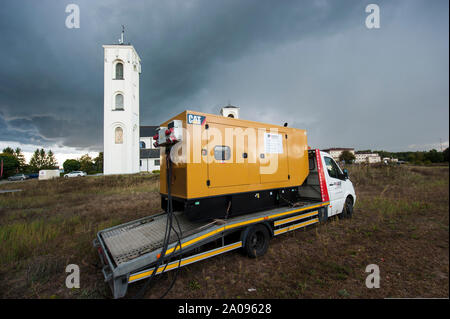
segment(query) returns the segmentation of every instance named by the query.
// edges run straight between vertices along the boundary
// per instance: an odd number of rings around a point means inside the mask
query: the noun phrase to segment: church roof
[[[156,129],[160,126],[140,126],[140,137],[151,137],[155,135],[156,133]]]
[[[158,149],[140,149],[140,158],[159,158],[160,156],[160,150]]]

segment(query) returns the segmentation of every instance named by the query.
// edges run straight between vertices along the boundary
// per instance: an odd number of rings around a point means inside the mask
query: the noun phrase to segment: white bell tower
[[[131,174],[139,172],[139,76],[141,72],[140,59],[134,47],[129,44],[127,45],[123,44],[123,30],[122,35],[118,45],[103,45],[104,51],[104,174]]]

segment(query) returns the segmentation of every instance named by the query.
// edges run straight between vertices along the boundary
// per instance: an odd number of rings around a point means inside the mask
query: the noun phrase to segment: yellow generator
[[[154,145],[161,148],[160,187],[162,209],[168,210],[168,191],[170,186],[171,208],[175,211],[183,211],[190,220],[197,221],[226,218],[291,204],[297,201],[299,196],[298,187],[302,185],[309,173],[307,138],[305,130],[274,125],[191,111],[185,111],[163,123],[154,137]]]

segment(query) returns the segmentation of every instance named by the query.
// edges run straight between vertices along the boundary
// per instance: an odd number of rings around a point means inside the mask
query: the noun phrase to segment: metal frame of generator
[[[308,152],[306,131],[298,129],[226,117],[187,110],[163,123],[155,137],[155,146],[161,147],[160,175],[161,207],[167,212],[166,146],[178,143],[181,147],[177,148],[180,157],[185,162],[172,163],[172,174],[171,189],[174,210],[184,212],[190,221],[204,221],[219,218],[227,218],[287,205],[298,200],[298,190],[308,176]]]

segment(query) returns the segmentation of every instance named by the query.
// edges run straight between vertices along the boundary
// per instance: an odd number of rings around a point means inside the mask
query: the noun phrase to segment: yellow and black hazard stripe
[[[275,236],[286,232],[294,230],[300,228],[320,222],[318,218],[314,218],[307,221],[291,225],[287,227],[275,230],[274,229],[274,234]]]
[[[156,274],[169,271],[177,268],[185,266],[189,264],[209,258],[226,252],[242,247],[242,242],[240,241],[235,243],[231,244],[215,249],[179,260],[160,266],[157,271]],[[155,269],[154,267],[150,269],[141,271],[133,274],[129,276],[128,282],[132,283],[137,281],[148,277],[152,275]]]
[[[221,227],[210,232],[192,239],[186,242],[181,244],[181,248],[184,248],[200,241],[207,238],[223,232],[230,229],[243,226],[265,221],[296,213],[329,205],[329,202],[324,202],[319,204],[311,206],[296,209],[263,217],[260,217],[245,221],[241,222],[238,222]],[[166,254],[167,255],[171,253],[180,249],[180,245],[176,245],[178,246],[167,249]],[[161,257],[159,254],[157,258]]]

